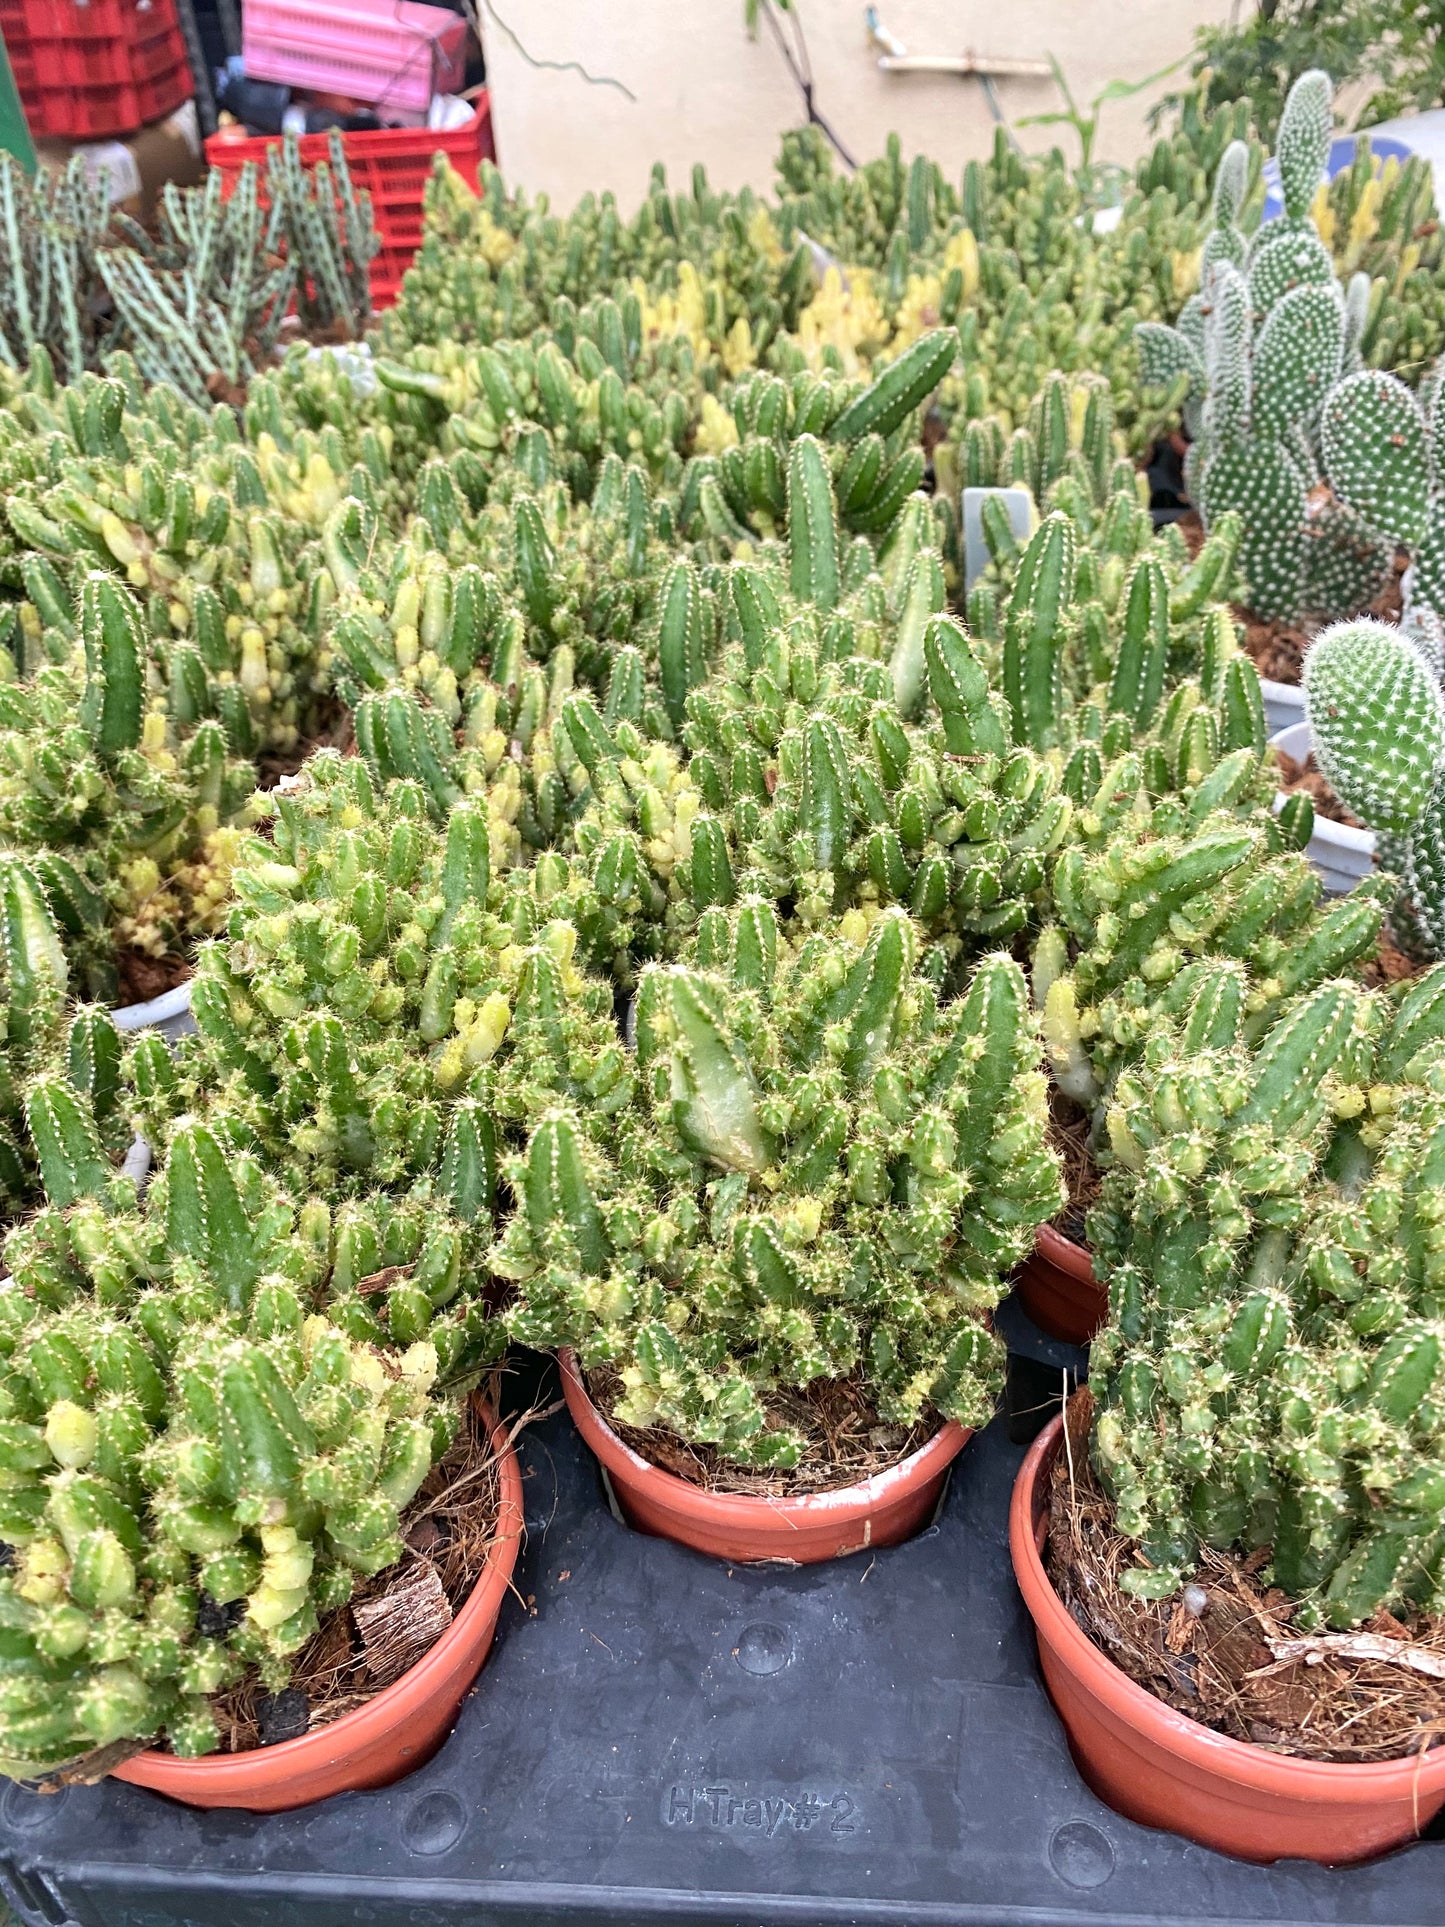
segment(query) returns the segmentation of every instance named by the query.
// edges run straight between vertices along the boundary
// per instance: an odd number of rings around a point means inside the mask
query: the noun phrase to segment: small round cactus
[[[1445,751],[1445,709],[1438,685],[1420,656],[1398,630],[1372,619],[1334,625],[1318,636],[1305,657],[1303,677],[1307,713],[1320,768],[1346,806],[1368,826],[1385,832],[1410,829],[1426,806]]]

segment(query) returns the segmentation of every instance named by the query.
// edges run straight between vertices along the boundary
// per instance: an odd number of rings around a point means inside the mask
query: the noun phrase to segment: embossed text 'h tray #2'
[[[528,1534],[492,1657],[451,1738],[432,1762],[393,1786],[277,1816],[187,1811],[115,1781],[44,1800],[10,1785],[0,1803],[0,1882],[30,1927],[333,1927],[360,1920],[372,1927],[562,1927],[562,1923],[919,1927],[1000,1927],[1000,1923],[1281,1922],[1440,1927],[1445,1846],[1426,1841],[1366,1867],[1341,1871],[1295,1862],[1252,1868],[1115,1817],[1081,1782],[1038,1676],[1032,1637],[1009,1570],[1008,1496],[1022,1452],[999,1419],[958,1458],[937,1522],[912,1543],[806,1569],[731,1567],[626,1529],[607,1511],[595,1466],[564,1411],[519,1438]]]

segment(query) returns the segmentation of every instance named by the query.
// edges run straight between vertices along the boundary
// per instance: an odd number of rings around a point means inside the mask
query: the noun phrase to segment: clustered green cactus
[[[22,1212],[42,1196],[36,1155],[26,1117],[26,1093],[32,1079],[42,1073],[63,1074],[87,1100],[97,1132],[110,1154],[124,1151],[131,1135],[122,1100],[121,1042],[107,1014],[93,1006],[77,1007],[68,1001],[74,986],[61,935],[36,864],[8,853],[0,857],[0,1209],[8,1216]]]
[[[999,1298],[999,1274],[1028,1248],[1033,1226],[1061,1201],[1057,1164],[1046,1143],[1045,1091],[1023,973],[1002,954],[982,961],[959,999],[942,1006],[917,967],[917,933],[904,911],[884,912],[860,947],[843,929],[819,930],[791,951],[771,905],[749,898],[730,910],[714,906],[698,931],[692,965],[650,965],[638,990],[636,1091],[599,1121],[558,1106],[542,1119],[508,1173],[521,1203],[491,1261],[519,1289],[508,1327],[524,1341],[575,1344],[585,1367],[617,1366],[625,1389],[615,1411],[625,1424],[668,1426],[744,1465],[795,1467],[806,1443],[789,1425],[767,1422],[770,1393],[857,1372],[880,1418],[912,1426],[930,1409],[978,1426],[993,1410],[1001,1355],[983,1316]]]
[[[77,653],[68,663],[43,666],[28,683],[0,684],[0,843],[30,859],[65,933],[87,994],[114,999],[117,987],[114,958],[118,945],[158,957],[211,926],[224,894],[232,826],[246,810],[254,779],[250,766],[229,756],[220,724],[204,721],[179,743],[162,710],[147,707],[146,652],[134,603],[111,577],[94,571],[85,578],[73,616]]]
[[[51,1205],[9,1236],[0,1298],[0,1344],[6,1359],[0,1438],[0,1533],[15,1554],[0,1583],[8,1659],[0,1696],[0,1771],[27,1778],[89,1751],[164,1731],[177,1754],[210,1752],[220,1740],[207,1700],[252,1664],[276,1688],[323,1613],[345,1601],[357,1576],[378,1571],[400,1556],[399,1515],[452,1435],[458,1401],[438,1388],[439,1348],[426,1335],[384,1351],[353,1338],[314,1305],[370,1235],[373,1247],[409,1262],[384,1210],[359,1208],[335,1227],[326,1201],[312,1195],[298,1208],[217,1120],[184,1119],[171,1137],[165,1171],[139,1209],[134,1180],[114,1173],[86,1099],[63,1076],[33,1080],[25,1103]]]
[[[1147,1596],[1169,1596],[1189,1574],[1200,1544],[1269,1550],[1273,1580],[1302,1604],[1295,1622],[1353,1625],[1382,1609],[1439,1611],[1442,1522],[1439,1488],[1439,1171],[1445,1124],[1441,1105],[1443,976],[1439,967],[1389,999],[1330,981],[1290,1003],[1252,1045],[1231,977],[1205,975],[1176,1028],[1153,1038],[1146,1061],[1118,1082],[1107,1122],[1115,1160],[1090,1229],[1110,1281],[1111,1323],[1094,1345],[1095,1460],[1116,1501],[1120,1528],[1138,1541],[1147,1563],[1127,1570],[1124,1585]]]
[[[1363,365],[1377,294],[1362,268],[1342,287],[1312,211],[1330,143],[1332,90],[1328,75],[1313,69],[1294,82],[1280,125],[1278,161],[1285,212],[1247,241],[1235,221],[1245,192],[1249,155],[1241,142],[1222,155],[1215,184],[1215,226],[1201,254],[1201,292],[1186,305],[1176,327],[1147,323],[1138,330],[1141,372],[1152,387],[1183,386],[1185,422],[1194,438],[1186,476],[1207,528],[1225,511],[1241,520],[1239,560],[1252,608],[1264,618],[1342,617],[1369,606],[1389,576],[1395,548],[1417,518],[1403,503],[1411,454],[1393,444],[1394,415],[1414,408],[1402,382]]]
[[[267,373],[221,353],[223,325],[296,297],[309,323],[358,313],[370,230],[343,183],[278,156],[267,193],[170,199],[153,259],[126,263],[91,237],[118,314],[102,377],[39,310],[0,388],[0,993],[0,1197],[12,1217],[0,1294],[0,1537],[15,1553],[1,1575],[0,1767],[17,1775],[162,1733],[180,1754],[218,1744],[209,1699],[251,1666],[274,1689],[322,1615],[398,1557],[402,1511],[453,1433],[462,1396],[511,1341],[574,1348],[624,1426],[667,1429],[739,1467],[820,1471],[797,1395],[847,1378],[886,1425],[987,1421],[1001,1373],[991,1313],[1061,1191],[1044,1074],[1092,1113],[1108,1176],[1099,1261],[1139,1285],[1103,1349],[1106,1388],[1170,1345],[1151,1213],[1176,1210],[1233,1263],[1250,1229],[1338,1186],[1337,1244],[1357,1253],[1350,1175],[1367,1151],[1393,1184],[1428,1112],[1430,998],[1393,1007],[1354,981],[1385,915],[1384,881],[1327,908],[1306,859],[1308,801],[1273,812],[1260,688],[1223,600],[1252,533],[1222,482],[1201,553],[1153,526],[1123,448],[1141,421],[1120,352],[1138,318],[1168,316],[1217,179],[1205,267],[1240,355],[1212,351],[1206,475],[1321,435],[1341,517],[1401,532],[1412,470],[1314,379],[1383,341],[1375,308],[1340,309],[1290,154],[1287,223],[1245,249],[1257,158],[1236,112],[1155,148],[1115,238],[1097,235],[1066,168],[999,149],[954,187],[896,148],[844,182],[807,135],[786,144],[779,200],[653,187],[635,221],[594,200],[568,216],[436,173],[422,252],[368,364],[295,347]],[[106,1014],[118,944],[171,952],[195,945],[191,1039],[122,1045]],[[1189,1555],[1174,1408],[1158,1401],[1119,1515]],[[957,483],[1026,484],[1042,515],[1027,541],[985,516],[991,560],[958,620]],[[1309,1526],[1339,1552],[1384,1460],[1345,1465]],[[349,711],[355,753],[319,746],[275,792],[252,795],[259,766],[315,743],[336,704]],[[1286,1090],[1287,1039],[1338,1005],[1339,1052]],[[1434,778],[1385,769],[1400,836]],[[1190,389],[1205,333],[1198,309],[1183,319],[1173,387]],[[1302,1385],[1335,1338],[1320,1321],[1299,1325]],[[928,484],[921,418],[936,406],[948,432]],[[1242,268],[1274,290],[1257,336]],[[1434,1316],[1395,1267],[1401,1321]],[[207,355],[247,399],[213,402]],[[1282,145],[1319,120],[1313,81]],[[1175,1046],[1204,1096],[1166,1079]]]
[[[1315,638],[1303,662],[1306,711],[1318,764],[1343,802],[1364,824],[1379,833],[1382,857],[1402,880],[1401,930],[1430,957],[1445,955],[1445,704],[1437,671],[1407,631],[1367,620],[1333,626]]]
[[[0,159],[0,241],[5,267],[0,315],[0,363],[22,370],[38,351],[49,356],[68,381],[104,365],[114,351],[129,350],[147,381],[164,382],[204,406],[216,385],[240,383],[265,366],[293,300],[308,327],[335,326],[349,339],[358,335],[370,315],[368,267],[379,248],[368,196],[353,187],[339,133],[332,135],[329,161],[305,171],[294,134],[272,153],[263,200],[257,166],[248,162],[225,205],[218,171],[200,189],[163,188],[155,236],[126,215],[112,212],[105,178],[92,178],[78,153],[61,174],[31,182],[11,155]]]

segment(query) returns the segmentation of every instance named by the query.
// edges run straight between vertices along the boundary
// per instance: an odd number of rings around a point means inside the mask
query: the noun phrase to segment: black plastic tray
[[[608,1513],[595,1465],[562,1412],[520,1440],[529,1537],[492,1657],[442,1753],[400,1784],[276,1817],[194,1812],[114,1782],[45,1799],[10,1786],[0,1800],[0,1884],[28,1927],[463,1927],[715,1923],[725,1927],[1051,1927],[1052,1922],[1325,1923],[1436,1927],[1445,1921],[1445,1848],[1424,1843],[1362,1869],[1332,1871],[1296,1862],[1255,1869],[1117,1818],[1083,1786],[1037,1674],[1033,1640],[1012,1580],[1006,1542],[1007,1497],[1022,1452],[1001,1418],[964,1451],[935,1524],[908,1546],[807,1570],[731,1568],[628,1530]],[[1078,1360],[1008,1316],[1010,1342],[1045,1365]]]

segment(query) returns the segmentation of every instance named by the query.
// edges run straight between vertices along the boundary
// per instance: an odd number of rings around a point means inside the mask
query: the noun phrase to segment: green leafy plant
[[[1080,147],[1078,179],[1091,198],[1110,193],[1115,200],[1120,179],[1127,178],[1122,168],[1097,165],[1093,157],[1103,107],[1148,90],[1176,71],[1183,61],[1177,60],[1134,82],[1116,79],[1109,82],[1090,100],[1087,114],[1078,107],[1059,59],[1051,52],[1047,56],[1053,77],[1065,104],[1064,109],[1023,116],[1017,123],[1019,127],[1068,125],[1075,131]]]

